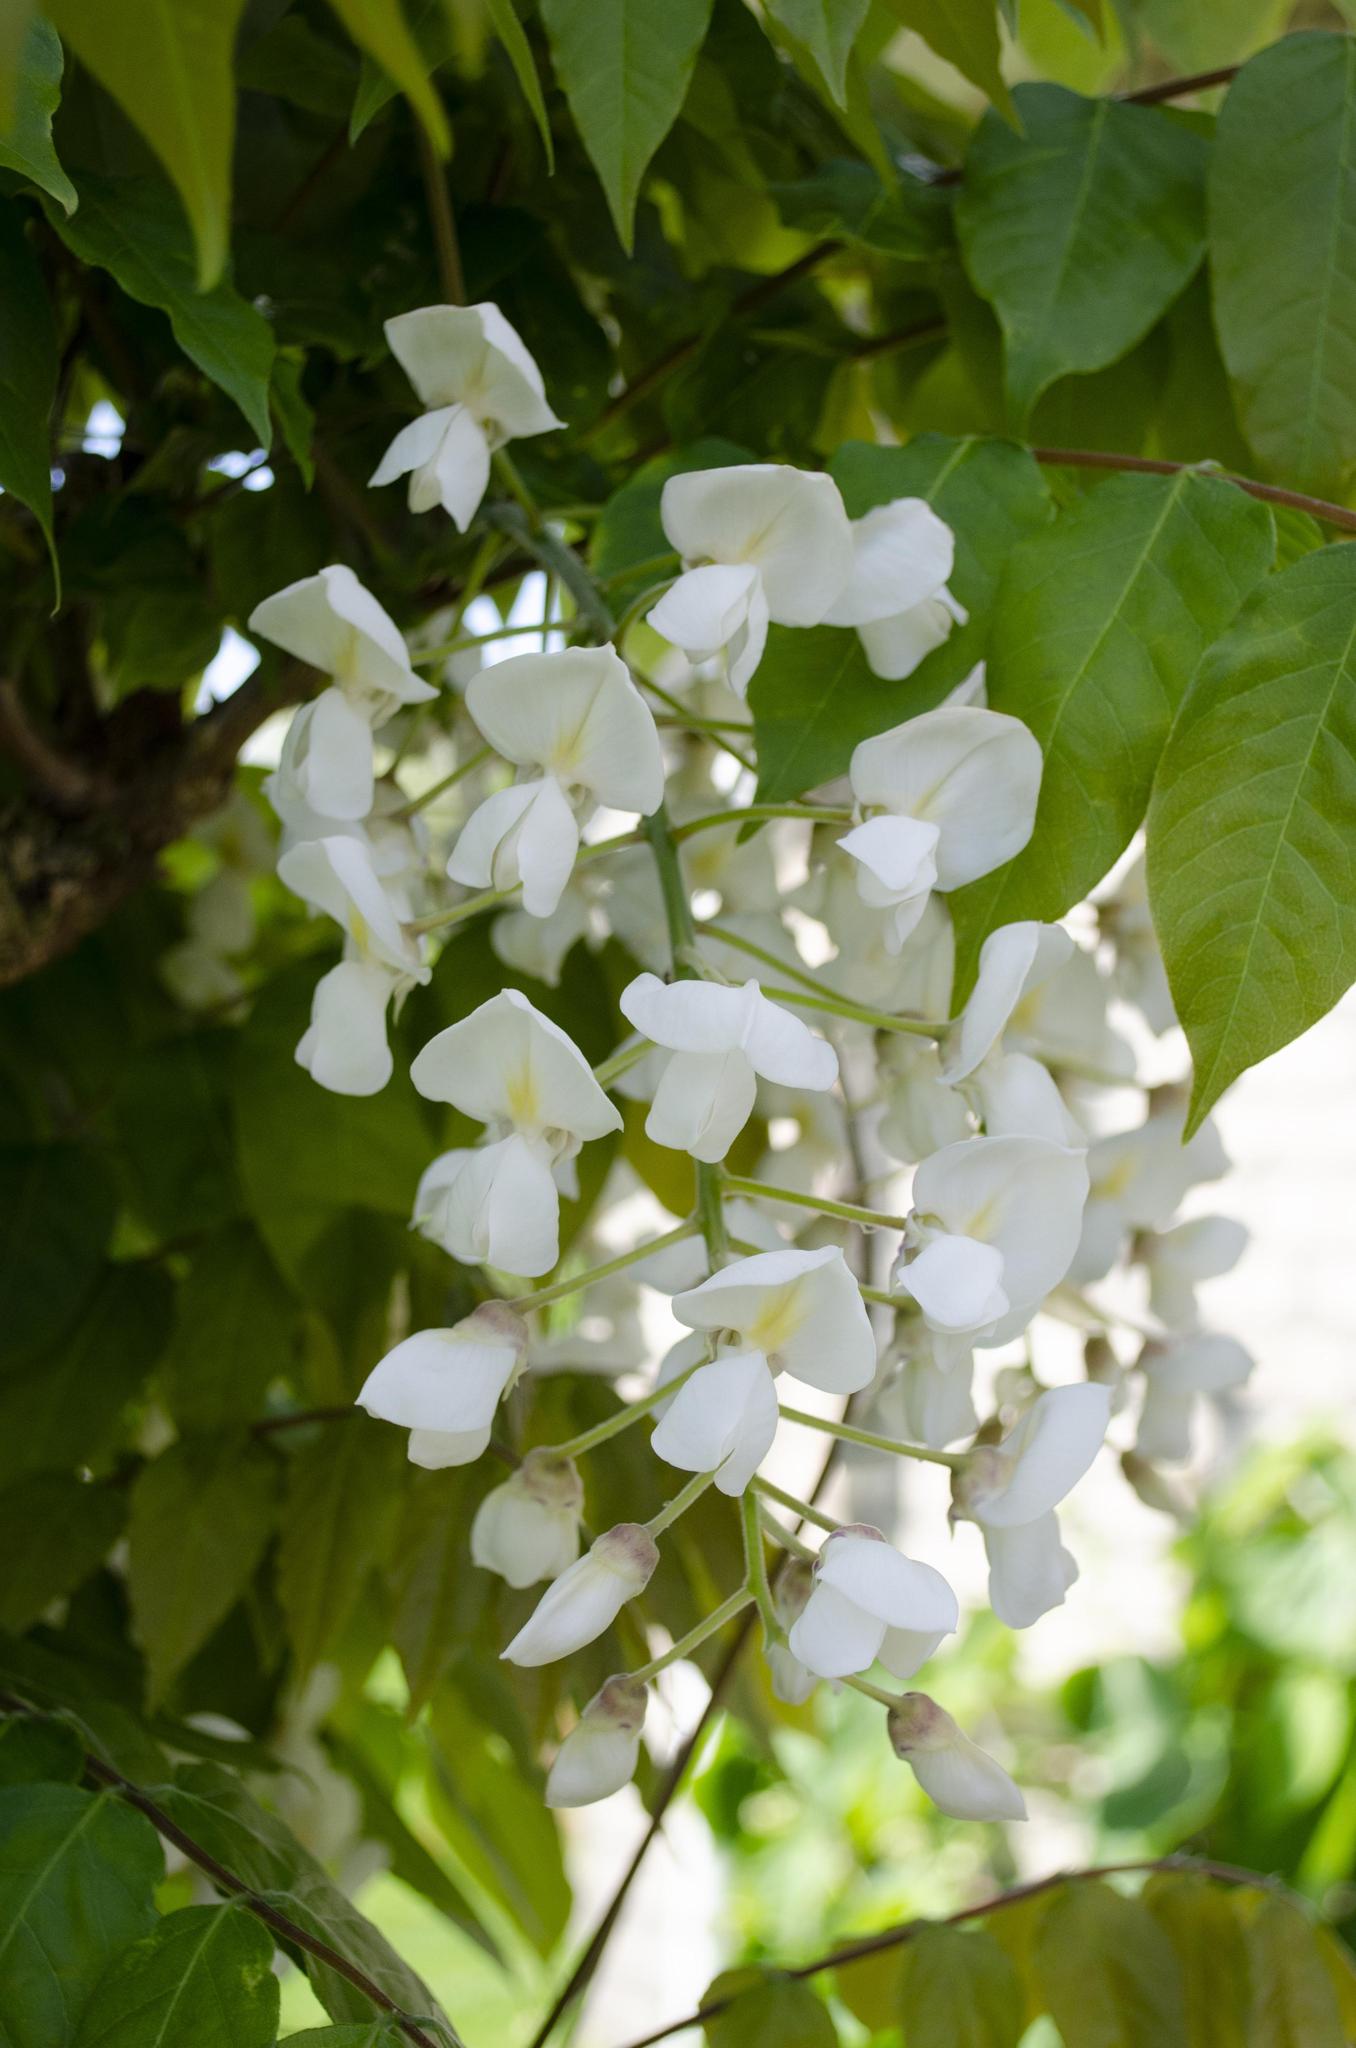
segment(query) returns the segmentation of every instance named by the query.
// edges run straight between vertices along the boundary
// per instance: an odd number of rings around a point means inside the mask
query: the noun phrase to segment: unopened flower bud
[[[961,1730],[953,1718],[926,1694],[912,1693],[904,1695],[887,1716],[887,1730],[896,1754],[909,1764],[923,1790],[939,1809],[955,1818],[970,1820],[1025,1820],[1027,1812],[1021,1792],[1006,1772]]]
[[[636,1766],[648,1699],[644,1684],[625,1674],[609,1678],[587,1707],[576,1726],[562,1743],[548,1776],[545,1796],[547,1805],[556,1808],[583,1806],[608,1797],[631,1780]]]
[[[577,1560],[579,1549],[579,1518],[583,1503],[583,1486],[574,1463],[543,1449],[528,1452],[519,1470],[483,1499],[472,1523],[470,1544],[473,1563],[496,1573],[517,1590],[560,1575]]]
[[[788,1705],[801,1705],[808,1699],[819,1681],[816,1675],[794,1655],[785,1642],[771,1641],[764,1648],[774,1695]],[[774,1611],[783,1628],[789,1630],[804,1610],[814,1585],[813,1569],[809,1562],[791,1558],[782,1567],[773,1590]]]
[[[540,1666],[569,1655],[594,1640],[612,1624],[623,1605],[643,1590],[657,1565],[660,1553],[652,1535],[642,1524],[619,1524],[596,1539],[589,1552],[566,1570],[545,1592],[530,1618],[501,1655],[525,1668]]]

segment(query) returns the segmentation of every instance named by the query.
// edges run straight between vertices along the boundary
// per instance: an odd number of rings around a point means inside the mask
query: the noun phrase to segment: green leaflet
[[[330,0],[331,5],[356,43],[406,95],[440,155],[449,155],[452,138],[442,102],[429,76],[429,68],[401,10],[400,0]]]
[[[98,1275],[114,1222],[115,1196],[104,1165],[95,1151],[75,1145],[33,1145],[0,1147],[0,1326],[5,1330],[6,1360],[10,1364],[52,1342],[69,1324]]]
[[[554,171],[554,144],[541,81],[529,41],[514,6],[514,0],[486,0],[487,10],[495,34],[505,50],[540,133],[549,171]]]
[[[0,132],[0,167],[18,172],[55,198],[68,214],[76,208],[77,192],[59,163],[52,141],[52,117],[60,101],[63,60],[60,42],[49,21],[38,17],[30,23],[24,43],[17,83],[17,97],[13,121]]]
[[[1247,1933],[1253,1992],[1247,2048],[1343,2048],[1348,2036],[1341,2017],[1337,1994],[1315,1942],[1313,1929],[1298,1908],[1288,1900],[1276,1897],[1264,1899]]]
[[[1064,2048],[1176,2048],[1183,2038],[1184,2006],[1181,1978],[1173,1946],[1146,1907],[1101,1883],[1079,1882],[1057,1892],[1040,1921],[1034,1944],[1035,1965],[1049,2011],[1059,2028]]]
[[[230,180],[235,108],[232,64],[235,35],[245,0],[147,0],[131,10],[99,0],[46,0],[46,10],[68,45],[121,106],[162,161],[180,197],[196,246],[196,289],[207,293],[217,285],[225,270],[229,244]]]
[[[852,517],[900,496],[922,496],[954,529],[958,540],[951,589],[972,615],[968,626],[954,630],[946,643],[902,682],[885,682],[870,671],[855,633],[840,628],[771,629],[766,653],[749,689],[759,753],[759,801],[780,801],[800,794],[844,772],[857,742],[939,702],[983,656],[992,601],[1007,551],[1046,522],[1051,505],[1039,469],[1028,453],[1007,442],[927,434],[899,450],[847,442],[830,465]]]
[[[193,1906],[165,1915],[151,1931],[118,1956],[100,1980],[83,2013],[73,2048],[173,2048],[176,2043],[192,2044],[192,2048],[269,2048],[276,2036],[280,1985],[271,1968],[275,1943],[261,1922],[237,1904]]]
[[[1015,120],[1012,97],[1000,71],[1001,48],[994,0],[886,0],[886,4],[905,27],[915,30],[939,54],[981,89],[1007,121]]]
[[[241,1221],[209,1237],[197,1250],[178,1294],[175,1331],[160,1374],[168,1409],[181,1428],[203,1429],[260,1415],[270,1382],[287,1376],[296,1348],[299,1303],[278,1272],[253,1226]]]
[[[1316,1022],[1356,978],[1356,856],[1349,827],[1356,792],[1356,550],[1343,543],[1302,558],[1260,586],[1227,636],[1210,649],[1193,681],[1158,769],[1149,814],[1149,881],[1152,910],[1177,1010],[1190,1042],[1196,1071],[1189,1129],[1194,1128],[1233,1078]]]
[[[47,215],[64,241],[81,260],[108,270],[127,295],[168,315],[177,342],[187,356],[237,403],[262,447],[268,449],[272,435],[268,395],[275,350],[271,329],[261,314],[237,293],[216,267],[212,289],[203,289],[194,273],[192,247],[169,188],[154,179],[114,179],[83,172],[78,213],[68,220],[48,201]]]
[[[619,238],[627,252],[631,250],[635,209],[643,172],[680,110],[709,20],[712,0],[669,0],[658,9],[646,0],[543,0],[542,12],[555,67],[584,146],[600,178]]]
[[[242,1434],[214,1432],[210,1437],[184,1439],[144,1467],[132,1492],[128,1574],[135,1636],[147,1655],[150,1704],[161,1701],[170,1682],[208,1638],[248,1587],[273,1530],[279,1477],[276,1456]]]
[[[938,1926],[921,1928],[905,1947],[898,2008],[911,2048],[1015,2048],[1026,2024],[1021,1987],[1015,1966],[991,1933]]]
[[[835,2048],[839,2037],[828,2011],[809,1986],[776,1972],[750,1968],[723,1973],[712,1982],[702,2000],[703,2004],[734,1992],[733,2001],[724,2012],[704,2024],[704,2031],[709,2048]]]
[[[992,304],[1004,329],[1007,396],[1015,424],[1024,425],[1041,393],[1060,376],[1102,368],[1129,352],[1186,286],[1205,252],[1204,181],[1208,147],[1200,135],[1160,109],[1087,99],[1056,85],[1018,86],[1014,96],[1023,132],[1017,135],[995,114],[985,115],[969,151],[955,217],[965,266],[977,291]]]
[[[299,1676],[308,1673],[337,1636],[350,1615],[368,1576],[382,1561],[398,1499],[397,1482],[404,1445],[401,1432],[358,1415],[322,1429],[312,1444],[293,1455],[279,1551],[278,1588]]]
[[[1186,2048],[1249,2048],[1248,2028],[1250,1995],[1248,1941],[1237,1904],[1247,1894],[1237,1895],[1203,1878],[1187,1875],[1154,1875],[1146,1886],[1142,1899],[1172,1941],[1181,1970],[1186,2004]]]
[[[996,927],[1021,919],[1058,919],[1095,887],[1123,852],[1143,818],[1159,756],[1196,664],[1270,566],[1275,537],[1269,509],[1220,479],[1183,472],[1171,477],[1121,475],[1108,481],[1012,554],[993,618],[987,674],[989,706],[1022,719],[1040,741],[1045,759],[1035,826],[1029,845],[1007,865],[958,893],[952,904],[958,936],[957,999],[963,1000],[982,940]]]
[[[1339,496],[1356,463],[1356,49],[1352,36],[1311,32],[1288,37],[1252,60],[1233,82],[1220,117],[1209,188],[1210,252],[1216,325],[1244,431],[1261,460],[1290,486]]]
[[[70,1784],[17,1784],[0,1790],[0,2022],[7,2048],[48,2048],[71,2040],[81,2008],[111,1959],[154,1925],[153,1889],[164,1872],[160,1843],[149,1821],[107,1792],[92,1793]]]
[[[58,346],[42,274],[25,235],[23,209],[18,202],[0,199],[0,487],[28,507],[37,521],[49,553],[58,604],[60,600],[60,570],[53,537],[50,438],[50,420],[56,384]]]
[[[847,104],[847,66],[854,42],[869,12],[870,0],[768,0],[767,15],[804,46],[818,67],[832,95],[841,107]]]
[[[72,1591],[99,1565],[122,1531],[127,1506],[121,1488],[83,1481],[60,1473],[35,1473],[0,1493],[0,1627],[19,1633],[29,1627],[52,1601]]]

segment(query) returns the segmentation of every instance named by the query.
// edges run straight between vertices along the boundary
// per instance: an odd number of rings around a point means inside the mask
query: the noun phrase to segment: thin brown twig
[[[1202,474],[1216,476],[1260,500],[1292,508],[1345,531],[1356,532],[1356,511],[1287,488],[1264,483],[1237,473],[1182,461],[1145,457],[1108,451],[1035,447],[1030,452],[1043,465],[1079,467],[1169,475],[1190,469],[1200,469]]]
[[[1215,69],[1168,79],[1155,84],[1117,94],[1117,98],[1128,104],[1153,105],[1229,83],[1241,68],[1239,64],[1229,64]]]
[[[1118,1875],[1174,1871],[1214,1878],[1217,1882],[1264,1889],[1276,1886],[1277,1879],[1234,1866],[1184,1855],[1171,1855],[1161,1858],[1135,1860],[1051,1873],[977,1902],[939,1919],[918,1917],[807,1962],[781,1971],[780,1975],[800,1981],[906,1944],[916,1933],[928,1927],[957,1925],[1026,1901],[1064,1884],[1094,1881]],[[739,1994],[733,1991],[627,2044],[625,2048],[651,2048],[679,2031],[704,2024],[728,2010]]]

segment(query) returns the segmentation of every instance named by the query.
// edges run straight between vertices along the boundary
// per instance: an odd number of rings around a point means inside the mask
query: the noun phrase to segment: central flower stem
[[[961,1463],[961,1455],[901,1442],[883,1435],[843,1423],[839,1423],[781,1404],[778,1411],[783,1419],[811,1428],[843,1441],[922,1461],[929,1462],[953,1469]]]
[[[747,1584],[731,1595],[663,1653],[627,1675],[633,1682],[646,1683],[671,1665],[688,1656],[738,1614],[754,1599],[753,1591]]]

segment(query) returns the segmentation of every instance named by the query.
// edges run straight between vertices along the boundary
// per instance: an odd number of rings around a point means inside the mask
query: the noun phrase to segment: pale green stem
[[[671,1646],[669,1650],[627,1675],[634,1682],[647,1683],[674,1663],[688,1656],[753,1601],[754,1595],[747,1585],[733,1594]]]
[[[962,1462],[960,1454],[944,1452],[906,1443],[843,1423],[837,1423],[782,1404],[778,1410],[782,1418],[847,1442],[901,1456],[954,1468]]]
[[[1164,1330],[1117,1310],[1108,1309],[1094,1303],[1084,1294],[1069,1286],[1059,1286],[1043,1302],[1043,1313],[1081,1330],[1119,1326],[1147,1340],[1163,1338]]]
[[[732,932],[713,922],[704,922],[697,927],[699,937],[715,939],[774,969],[781,975],[794,981],[816,994],[826,995],[838,1001],[835,993],[814,977],[799,967],[787,963],[772,951],[738,933]]]
[[[457,653],[505,639],[544,635],[550,633],[567,633],[574,620],[564,620],[521,626],[502,625],[498,628],[475,634],[460,635],[431,649],[411,656],[412,665],[417,667],[432,665]]]
[[[446,776],[417,796],[409,799],[393,814],[395,818],[402,821],[412,817],[428,806],[493,756],[494,749],[487,745],[470,755]]]
[[[420,935],[453,927],[486,910],[512,901],[519,893],[520,883],[507,888],[484,891],[447,910],[407,924],[405,930]],[[583,847],[575,862],[575,870],[610,852],[641,843],[641,834],[636,831],[628,831]]]
[[[870,1228],[903,1231],[908,1220],[904,1217],[876,1211],[862,1206],[784,1189],[753,1179],[726,1173],[722,1177],[725,1192],[792,1204],[820,1214]]]
[[[689,1220],[656,1238],[637,1245],[609,1260],[571,1277],[565,1277],[544,1287],[507,1301],[506,1306],[523,1315],[583,1291],[595,1283],[614,1274],[662,1249],[696,1235],[699,1227],[695,1220]]]
[[[608,576],[599,579],[599,588],[609,590],[642,576],[650,576],[660,572],[671,573],[680,563],[680,558],[673,549],[619,569]]]
[[[803,1561],[813,1563],[817,1554],[796,1536],[789,1532],[779,1523],[766,1502],[761,1502],[761,1512],[763,1527],[771,1540],[790,1555]]]
[[[553,1457],[578,1457],[620,1434],[640,1420],[660,1402],[675,1393],[708,1360],[700,1358],[683,1371],[632,1400],[610,1417],[577,1436],[562,1443],[546,1447]]]
[[[829,1533],[835,1533],[841,1525],[833,1518],[812,1504],[800,1499],[759,1475],[752,1482],[754,1489],[769,1501],[773,1501],[801,1519]]]
[[[847,1676],[842,1679],[842,1683],[884,1706],[888,1709],[898,1707],[902,1694],[898,1691],[892,1693],[859,1676]]]
[[[593,1069],[594,1079],[604,1088],[609,1087],[614,1080],[634,1066],[652,1050],[651,1041],[643,1038],[633,1038]]]
[[[703,1472],[694,1475],[675,1496],[671,1498],[645,1526],[651,1536],[656,1537],[678,1520],[713,1483],[715,1473]]]
[[[818,1011],[880,1031],[889,1031],[936,1041],[944,1027],[929,1022],[893,1015],[860,1005],[841,997],[810,993],[799,989],[779,988],[775,993],[778,1001]]]
[[[534,528],[540,524],[541,514],[533,497],[513,460],[504,447],[493,453],[492,464],[495,474],[521,508]]]
[[[673,828],[673,836],[677,842],[709,829],[775,819],[807,820],[816,823],[851,823],[851,813],[843,809],[792,804],[751,804],[738,809],[727,809],[688,820]]]
[[[746,737],[752,737],[752,726],[734,721],[707,720],[691,715],[681,701],[651,679],[636,675],[637,682],[671,710],[675,725],[709,737],[751,774],[756,774],[755,762],[723,736],[727,732],[743,733]],[[631,618],[629,611],[616,637],[619,643]]]
[[[757,1497],[751,1486],[746,1488],[741,1498],[741,1526],[748,1583],[757,1605],[767,1646],[784,1641],[786,1633],[776,1614],[766,1568],[763,1532],[758,1510]]]

